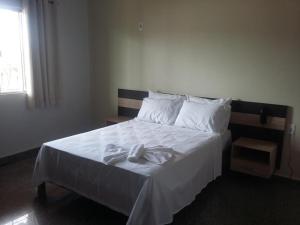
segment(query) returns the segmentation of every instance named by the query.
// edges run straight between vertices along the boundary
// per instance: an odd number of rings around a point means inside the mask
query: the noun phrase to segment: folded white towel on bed
[[[114,164],[121,161],[126,159],[128,155],[128,150],[125,149],[119,146],[114,145],[112,144],[108,144],[105,149],[103,153],[103,159],[102,159],[105,164],[109,165]]]
[[[127,159],[128,161],[136,163],[142,158],[152,163],[159,165],[161,165],[172,159],[176,152],[171,148],[169,148],[162,146],[157,146],[145,148],[143,144],[139,145],[135,145],[130,148],[130,150],[128,150],[120,146],[119,146],[112,144],[108,144],[105,148],[103,155],[102,161],[107,165],[111,165]]]
[[[175,154],[175,152],[172,148],[168,148],[163,146],[156,146],[154,147],[146,148],[143,155],[143,158],[150,162],[155,163],[153,164],[161,165],[172,159]]]
[[[138,161],[144,153],[144,145],[142,144],[138,144],[140,145],[136,145],[132,146],[128,154],[128,158],[127,156],[128,161],[133,162],[138,162]]]

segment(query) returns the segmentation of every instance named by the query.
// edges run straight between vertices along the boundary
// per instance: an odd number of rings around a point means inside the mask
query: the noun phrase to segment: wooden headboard
[[[276,167],[280,168],[281,154],[283,146],[285,133],[287,125],[288,106],[269,104],[234,100],[231,105],[232,107],[232,113],[229,128],[232,133],[232,137],[233,141],[241,136],[271,141],[278,144],[278,149],[276,163]],[[123,89],[118,89],[118,116],[136,117],[141,106],[143,98],[148,97],[148,92],[144,91],[129,90]],[[267,119],[265,125],[260,123],[262,109],[266,113]]]

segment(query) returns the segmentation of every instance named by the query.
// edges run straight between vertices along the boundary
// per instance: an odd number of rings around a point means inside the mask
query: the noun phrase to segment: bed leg
[[[45,182],[43,183],[38,186],[37,192],[38,198],[41,202],[45,202],[47,198],[46,191],[46,184]]]

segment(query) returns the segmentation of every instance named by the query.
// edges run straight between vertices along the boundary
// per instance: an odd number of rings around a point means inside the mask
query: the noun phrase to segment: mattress
[[[173,215],[181,209],[192,202],[197,194],[209,183],[221,175],[222,159],[222,150],[223,146],[222,135],[205,133],[195,130],[134,120],[126,122],[46,143],[42,147],[37,157],[33,177],[35,186],[45,182],[51,182],[65,187],[111,208],[128,216],[127,225],[158,225],[172,222]],[[120,162],[114,165],[105,165],[102,161],[102,156],[105,146],[112,143],[127,148],[135,144],[143,144],[147,147],[160,145],[172,148],[177,152],[175,159],[163,165],[156,165],[142,159],[137,163],[132,163],[126,160]]]

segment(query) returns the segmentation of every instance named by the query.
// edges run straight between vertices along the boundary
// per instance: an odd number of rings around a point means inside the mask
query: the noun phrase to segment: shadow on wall
[[[109,113],[113,111],[113,103],[109,100],[111,99],[110,92],[111,77],[110,75],[111,71],[110,70],[112,62],[111,61],[111,50],[110,48],[111,44],[110,38],[109,19],[110,13],[108,8],[109,4],[105,1],[103,7],[99,8],[92,5],[90,5],[89,10],[90,11],[89,15],[90,27],[99,27],[99,29],[91,31],[90,41],[91,45],[91,72],[92,76],[91,79],[92,83],[91,86],[91,90],[93,113],[94,113],[93,118],[97,121],[97,125],[103,125],[103,120]]]
[[[92,91],[94,112],[94,119],[96,119],[98,124],[104,121],[105,117],[117,114],[117,94],[118,88],[141,88],[141,60],[142,52],[141,43],[141,33],[138,29],[138,24],[140,13],[139,8],[141,4],[139,0],[130,0],[126,1],[114,0],[102,1],[100,8],[98,1],[91,1],[89,9],[90,22],[91,32],[91,45],[92,85]]]

